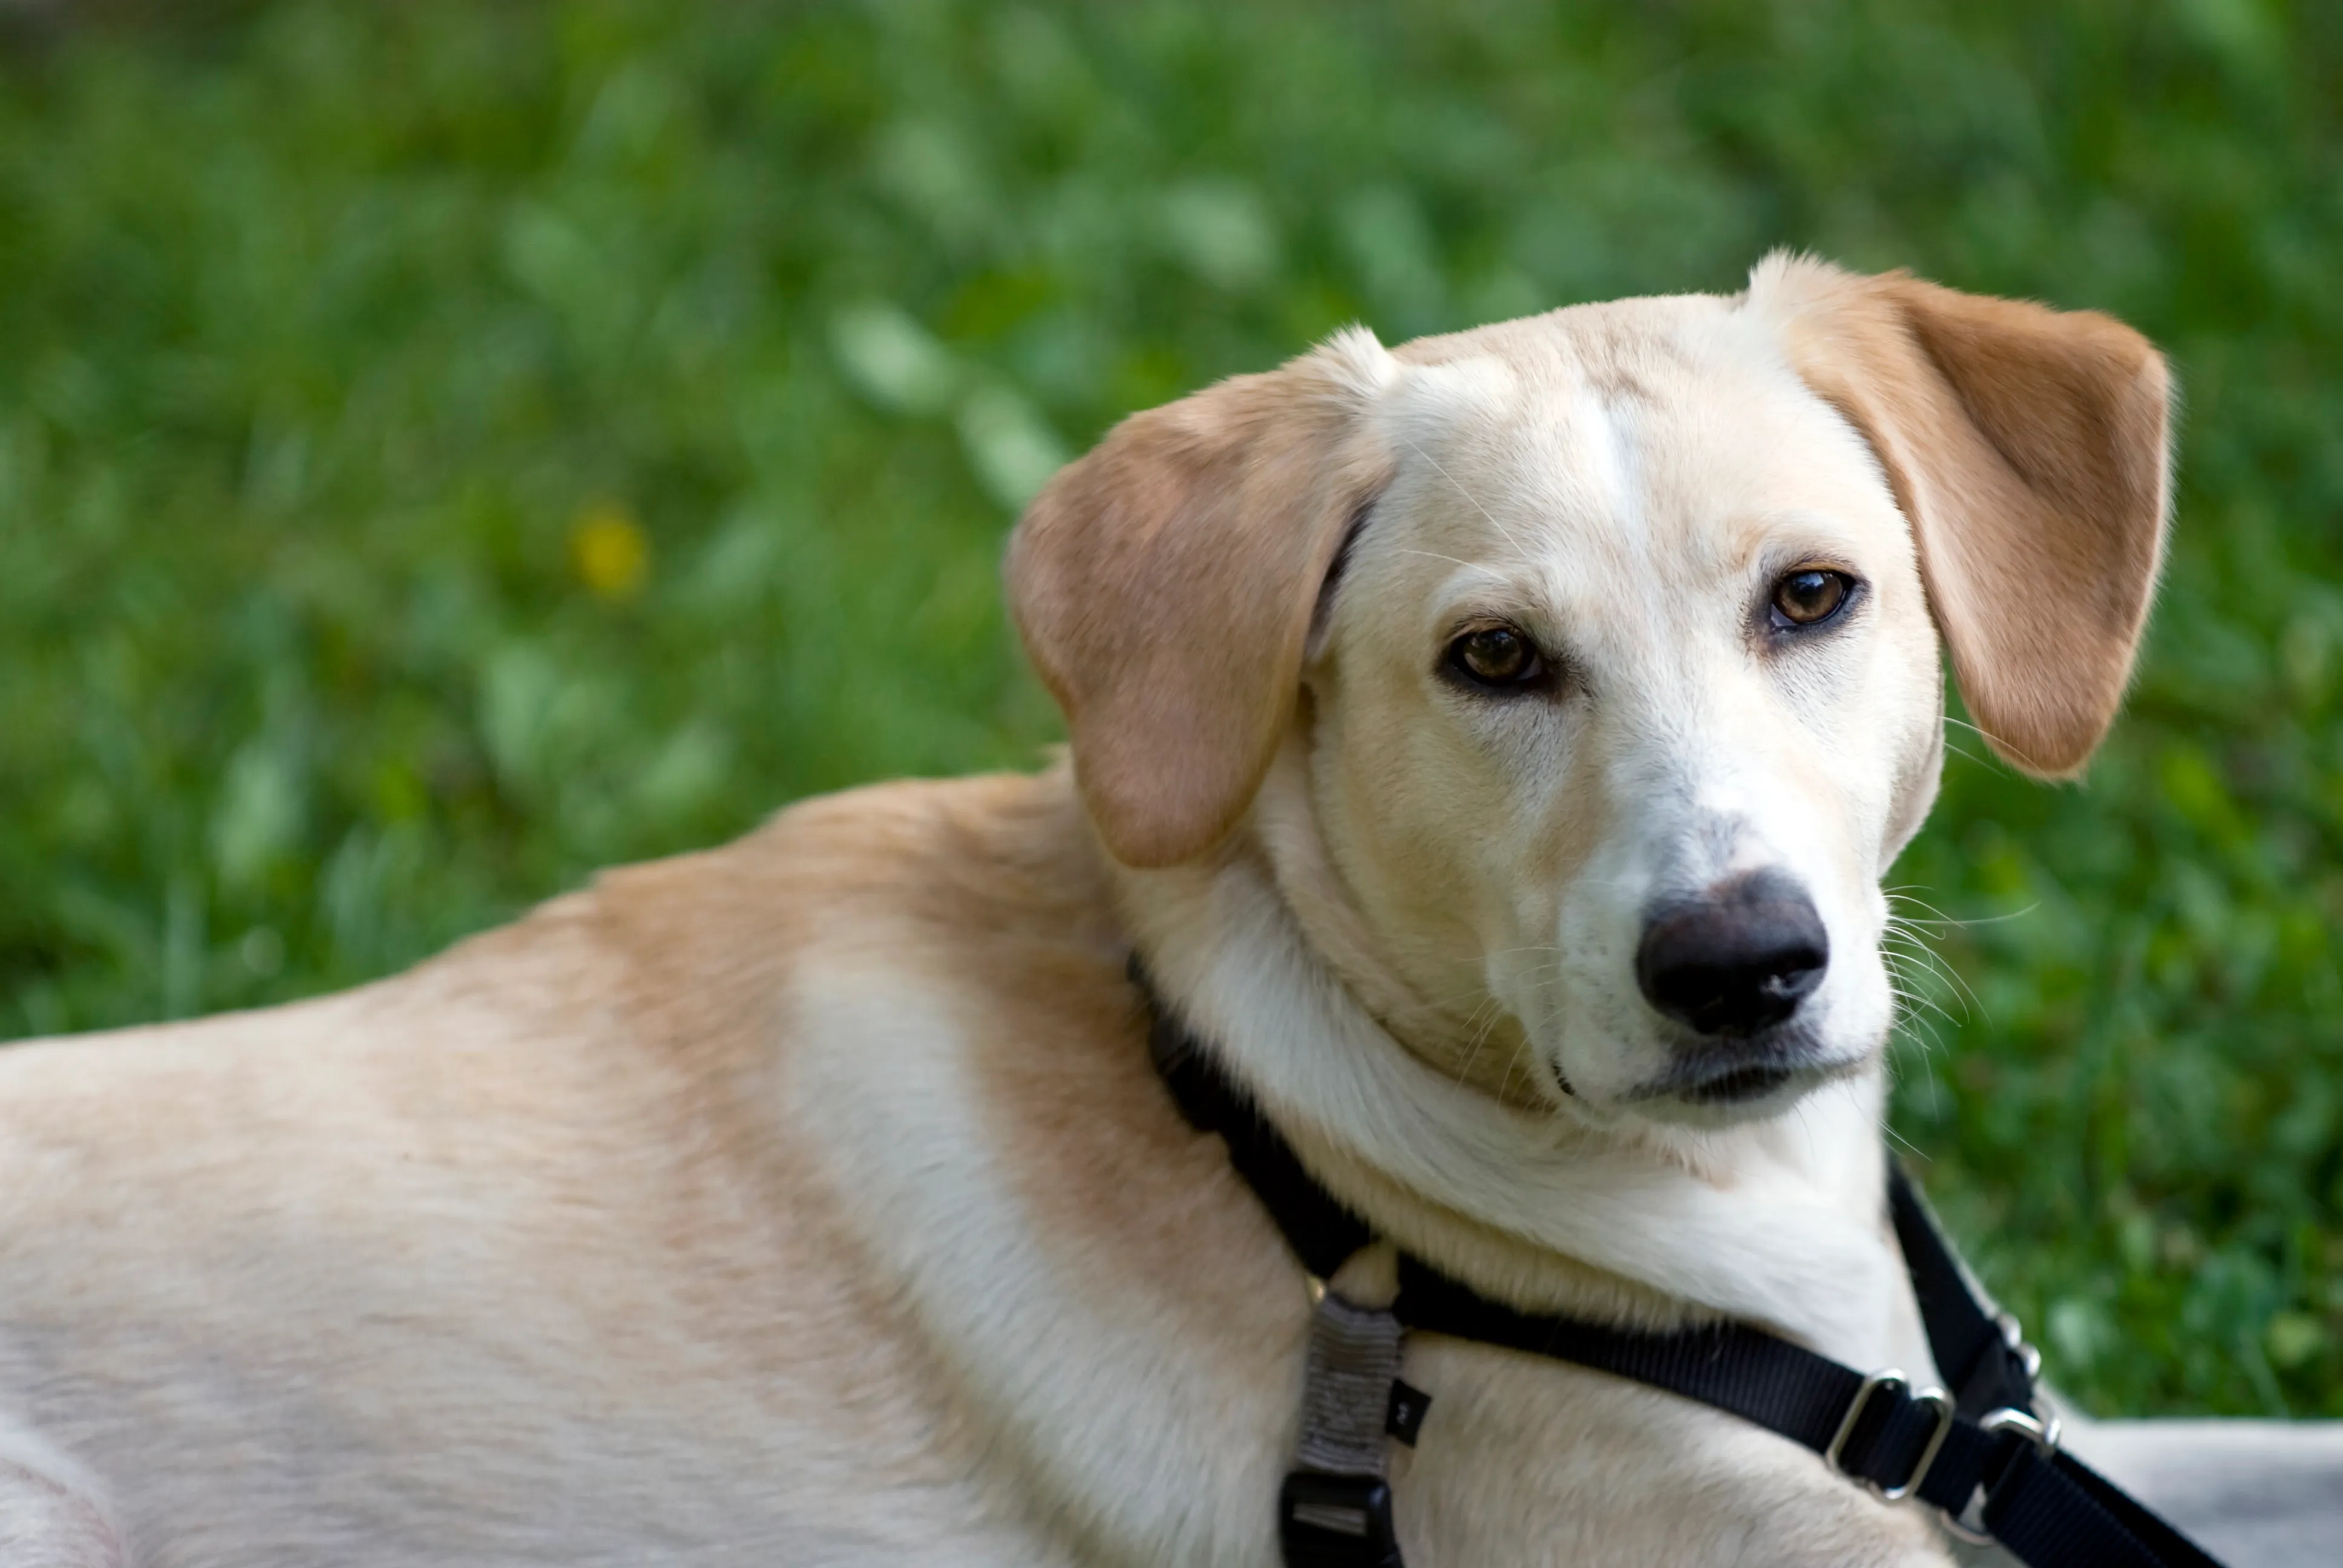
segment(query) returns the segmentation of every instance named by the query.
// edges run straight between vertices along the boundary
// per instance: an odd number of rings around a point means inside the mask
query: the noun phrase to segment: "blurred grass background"
[[[0,1038],[245,1007],[380,975],[616,861],[722,840],[792,797],[885,776],[1028,765],[1056,726],[1003,626],[994,561],[1017,501],[1122,413],[1284,357],[1353,317],[1392,339],[1616,294],[1731,288],[1773,244],[2123,315],[2168,347],[2187,393],[2177,551],[2136,701],[2085,788],[2046,790],[1957,755],[1934,826],[1897,869],[1948,968],[1898,1051],[1897,1127],[1980,1268],[2045,1342],[2055,1375],[2100,1410],[2343,1413],[2343,7],[2268,0],[1302,4],[657,4],[335,3],[17,11],[0,35]]]

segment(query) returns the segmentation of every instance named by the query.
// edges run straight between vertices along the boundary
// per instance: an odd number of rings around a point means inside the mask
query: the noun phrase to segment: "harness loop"
[[[1402,1568],[1387,1474],[1387,1432],[1403,1346],[1404,1329],[1392,1311],[1356,1304],[1328,1287],[1320,1293],[1312,1312],[1305,1361],[1304,1384],[1294,1469],[1285,1477],[1279,1499],[1279,1533],[1286,1568]]]

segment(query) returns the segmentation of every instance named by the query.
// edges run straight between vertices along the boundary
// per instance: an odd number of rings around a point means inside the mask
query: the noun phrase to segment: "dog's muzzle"
[[[1779,871],[1765,870],[1734,879],[1694,899],[1663,904],[1647,919],[1634,966],[1640,989],[1653,1008],[1690,1032],[1665,1082],[1667,1091],[1700,1102],[1727,1103],[1768,1094],[1809,1063],[1814,1047],[1795,1023],[1801,1008],[1824,980],[1829,962],[1829,938],[1813,900],[1796,882]]]

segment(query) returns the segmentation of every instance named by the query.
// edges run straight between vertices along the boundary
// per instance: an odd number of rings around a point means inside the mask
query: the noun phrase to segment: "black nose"
[[[1824,977],[1828,960],[1828,937],[1811,899],[1795,883],[1778,873],[1761,872],[1726,884],[1696,901],[1669,905],[1651,918],[1639,946],[1635,969],[1642,991],[1654,1008],[1704,1035],[1747,1036],[1788,1019]]]

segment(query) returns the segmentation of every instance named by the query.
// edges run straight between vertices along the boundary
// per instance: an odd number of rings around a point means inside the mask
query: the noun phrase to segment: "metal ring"
[[[1873,1395],[1885,1391],[1889,1396],[1910,1390],[1907,1380],[1899,1369],[1885,1369],[1863,1379],[1825,1452],[1826,1463],[1860,1481],[1884,1501],[1895,1503],[1907,1499],[1921,1485],[1956,1422],[1956,1413],[1952,1397],[1942,1388],[1932,1387],[1910,1392],[1915,1402],[1932,1409],[1935,1425],[1920,1455],[1906,1479],[1891,1488],[1845,1468],[1843,1451]]]
[[[1968,1503],[1958,1514],[1949,1510],[1939,1510],[1942,1524],[1951,1533],[1963,1542],[1978,1546],[1993,1546],[1998,1544],[1996,1538],[1981,1527],[1981,1506],[1986,1493],[1981,1483],[1975,1488]],[[1966,1521],[1970,1509],[1979,1509],[1980,1523],[1974,1527]]]
[[[1914,1402],[1933,1407],[1936,1416],[1935,1427],[1918,1460],[1904,1483],[1895,1488],[1882,1488],[1872,1483],[1873,1488],[1883,1500],[1891,1503],[1900,1502],[1910,1496],[1921,1485],[1945,1443],[1956,1422],[1954,1401],[1944,1389],[1932,1387],[1913,1394]]]
[[[2038,1380],[2043,1359],[2038,1349],[2026,1340],[2020,1321],[2005,1309],[1995,1312],[1994,1322],[2009,1351],[2018,1358],[2029,1385]]]
[[[1988,1413],[1978,1424],[1989,1434],[1997,1434],[2005,1431],[2016,1431],[2027,1437],[2043,1459],[2052,1458],[2058,1451],[2063,1424],[2055,1416],[2046,1423],[2027,1412],[2007,1406]]]
[[[1839,1423],[1835,1432],[1825,1452],[1825,1462],[1844,1473],[1843,1451],[1871,1396],[1883,1388],[1892,1394],[1907,1387],[1907,1382],[1900,1369],[1888,1369],[1874,1372],[1863,1380]]]

